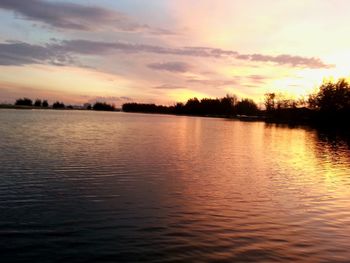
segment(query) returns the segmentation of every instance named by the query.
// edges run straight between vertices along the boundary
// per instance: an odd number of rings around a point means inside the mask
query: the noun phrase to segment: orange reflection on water
[[[84,239],[135,253],[154,255],[155,251],[164,257],[182,261],[208,260],[241,261],[300,261],[306,258],[312,261],[332,261],[350,258],[348,241],[350,237],[350,178],[348,174],[350,163],[349,145],[343,140],[311,129],[269,125],[259,122],[245,122],[224,119],[138,114],[65,111],[7,111],[6,115],[0,115],[1,122],[7,125],[0,128],[1,146],[9,151],[6,155],[0,153],[2,164],[0,186],[7,199],[1,204],[10,208],[18,203],[6,201],[17,198],[45,214],[42,218],[28,209],[24,221],[28,217],[46,228],[72,225],[72,214],[74,226],[87,231]],[[54,217],[46,215],[46,211],[54,211]],[[39,221],[46,216],[51,220]],[[114,250],[101,250],[109,254]]]

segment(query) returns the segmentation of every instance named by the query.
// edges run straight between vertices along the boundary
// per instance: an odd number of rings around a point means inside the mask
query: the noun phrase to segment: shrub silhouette
[[[55,109],[64,109],[65,108],[65,104],[62,102],[55,101],[57,102],[53,103],[52,108]]]
[[[322,84],[318,93],[311,95],[309,99],[310,106],[323,112],[333,113],[350,110],[350,84],[344,79],[339,79],[336,83],[329,81]]]
[[[265,107],[267,112],[270,112],[274,110],[275,108],[276,101],[275,103],[276,94],[274,93],[266,93],[265,96],[265,103],[264,101]]]
[[[253,100],[249,99],[244,99],[240,101],[239,101],[236,106],[236,110],[237,114],[244,115],[256,115],[258,112],[259,111],[257,106],[255,102]]]
[[[37,107],[41,107],[42,105],[42,101],[40,99],[36,99],[34,103],[34,106]]]
[[[45,108],[49,106],[48,101],[47,100],[43,100],[42,105],[42,107],[46,107]]]
[[[15,103],[15,105],[20,106],[32,106],[32,100],[28,98],[24,98],[20,99],[17,99]]]
[[[217,99],[205,98],[201,100],[197,98],[192,98],[187,101],[186,104],[181,103],[177,103],[173,106],[165,106],[152,104],[132,103],[126,103],[122,105],[122,110],[126,112],[137,112],[158,113],[177,114],[198,115],[229,116],[235,113],[235,105],[237,102],[237,97],[233,95],[228,95],[225,97],[220,99],[216,98]]]
[[[115,106],[113,105],[108,104],[104,102],[97,102],[93,105],[92,109],[96,111],[113,111],[115,110]]]
[[[350,84],[344,79],[340,79],[336,82],[330,82],[332,81],[324,82],[320,87],[318,93],[310,95],[309,100],[309,104],[310,108],[316,111],[315,116],[315,121],[320,124],[339,124],[342,126],[350,126],[350,123],[348,122],[350,114]]]

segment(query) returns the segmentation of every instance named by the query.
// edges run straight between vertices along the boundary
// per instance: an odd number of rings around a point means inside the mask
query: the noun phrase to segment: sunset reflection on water
[[[0,251],[4,259],[9,259],[15,251],[22,251],[15,259],[37,259],[45,256],[54,260],[68,259],[72,262],[88,260],[102,261],[158,261],[165,258],[176,261],[246,261],[250,260],[269,261],[326,261],[347,260],[350,256],[350,203],[350,152],[348,142],[342,138],[309,128],[269,125],[262,122],[241,122],[236,120],[192,117],[136,114],[53,111],[27,111],[1,110],[0,115],[0,156],[0,205],[4,213],[0,213],[0,233],[3,246]]]

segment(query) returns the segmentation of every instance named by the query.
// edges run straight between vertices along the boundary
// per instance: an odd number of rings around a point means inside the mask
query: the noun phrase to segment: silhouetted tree
[[[258,112],[259,111],[257,106],[255,102],[253,100],[249,99],[244,99],[240,101],[239,101],[236,106],[236,110],[237,114],[244,115],[256,115]]]
[[[225,97],[220,100],[222,109],[224,114],[229,115],[234,114],[235,112],[235,107],[237,103],[238,99],[236,95],[231,95],[227,94]]]
[[[267,112],[273,111],[275,108],[275,100],[276,94],[274,93],[266,93],[265,96],[265,107]]]
[[[104,102],[97,102],[93,105],[92,109],[98,111],[113,111],[115,110],[115,106],[110,104],[108,104]]]
[[[89,103],[84,103],[83,107],[88,110],[91,110],[92,108],[91,104]]]
[[[197,115],[201,113],[200,108],[200,103],[198,99],[196,98],[191,98],[193,99],[189,99],[185,105],[185,110],[187,114],[192,114]]]
[[[168,107],[166,106],[160,106],[153,104],[133,103],[126,103],[122,105],[122,110],[126,112],[136,112],[155,113],[176,113],[175,111],[175,107],[173,106]]]
[[[205,115],[221,115],[223,111],[221,103],[219,99],[213,99],[205,98],[200,101],[200,102],[196,107],[196,112],[192,113],[194,114]],[[190,111],[194,108],[190,108],[193,106],[191,104],[189,107],[187,103],[186,106],[188,109],[188,111]]]
[[[28,98],[24,98],[20,99],[17,99],[15,103],[15,105],[22,106],[32,106],[32,100]]]
[[[40,99],[36,99],[34,103],[34,106],[37,107],[41,107],[42,105],[42,101]]]
[[[350,86],[348,82],[344,79],[340,79],[335,83],[329,81],[322,84],[317,94],[312,94],[309,98],[309,102],[310,106],[324,112],[329,112],[327,113],[333,112],[333,113],[342,111],[346,110],[350,110]]]
[[[174,113],[177,114],[184,114],[184,104],[182,103],[176,103],[174,107]]]
[[[64,109],[65,107],[64,103],[62,102],[55,101],[57,102],[53,103],[52,108],[55,109]]]
[[[350,112],[350,84],[344,79],[340,79],[336,82],[330,82],[332,81],[324,82],[320,87],[318,93],[310,95],[309,99],[309,103],[310,107],[316,111],[315,117],[315,121],[319,124],[328,124],[346,126],[350,126],[349,120]]]
[[[49,106],[48,101],[47,100],[43,100],[42,105],[42,107],[46,107],[45,108]]]

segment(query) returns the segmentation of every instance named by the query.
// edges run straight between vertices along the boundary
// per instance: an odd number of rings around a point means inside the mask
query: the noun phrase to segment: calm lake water
[[[132,262],[136,261],[159,262],[195,262],[272,261],[348,262],[350,258],[350,151],[348,142],[310,129],[281,127],[257,122],[244,122],[223,119],[122,113],[71,111],[0,110],[0,262]]]

